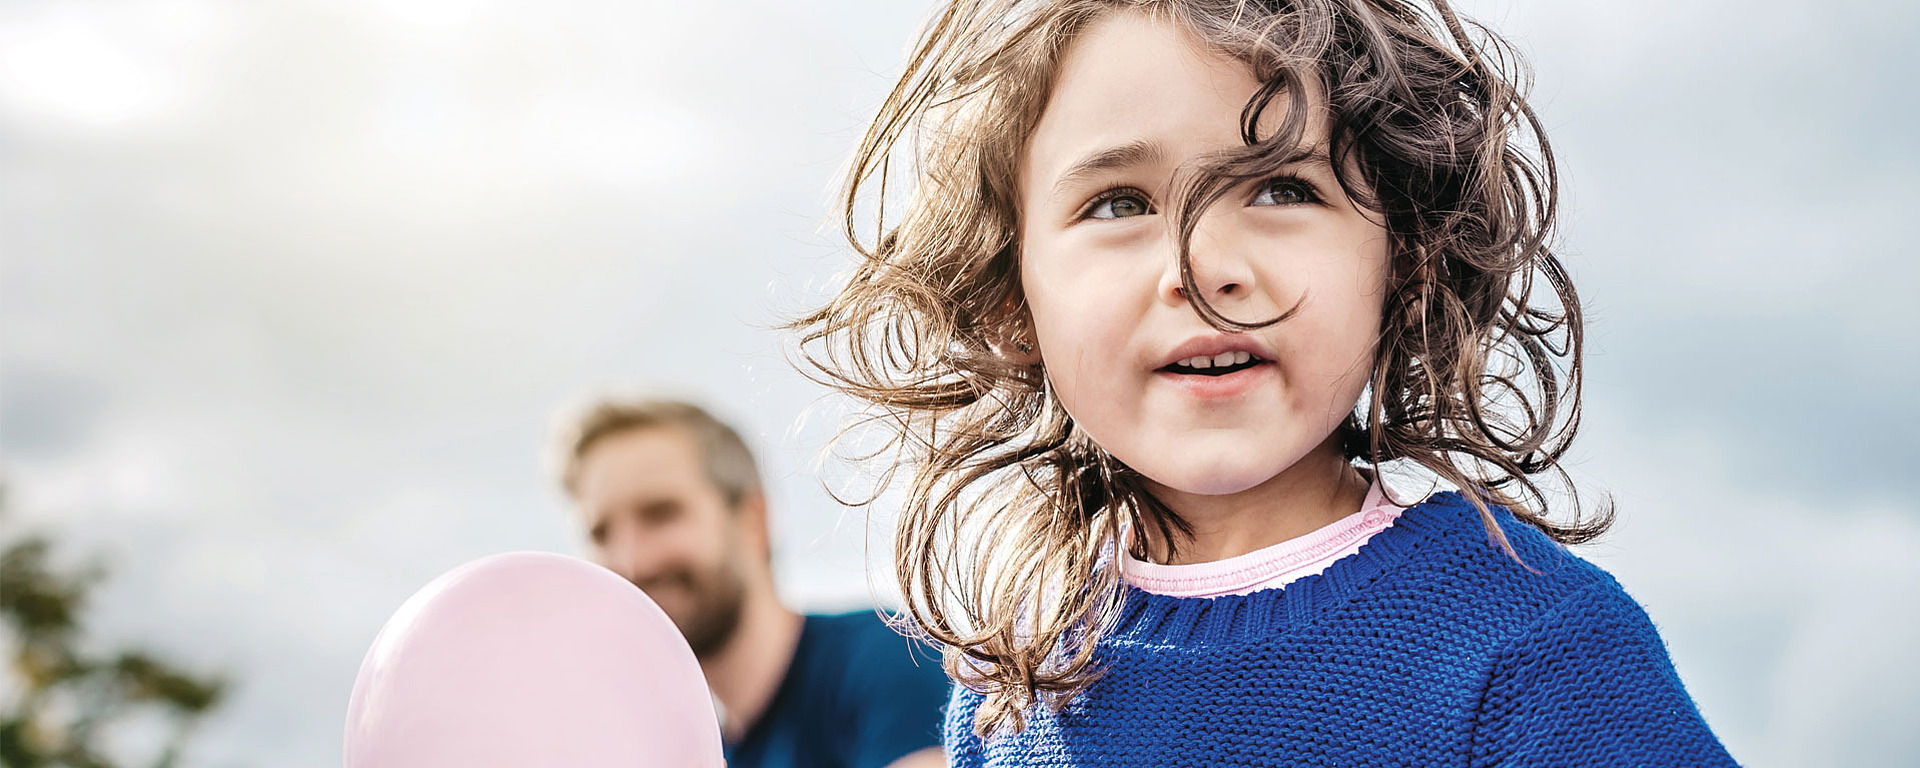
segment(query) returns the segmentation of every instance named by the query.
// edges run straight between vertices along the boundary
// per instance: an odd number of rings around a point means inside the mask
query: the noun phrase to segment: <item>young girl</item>
[[[1535,479],[1567,479],[1558,464],[1578,426],[1582,329],[1576,292],[1549,246],[1557,186],[1550,150],[1524,97],[1515,56],[1491,31],[1461,21],[1443,0],[955,0],[933,19],[855,157],[845,194],[848,233],[864,260],[829,304],[798,322],[809,363],[826,382],[877,406],[910,477],[896,540],[899,576],[913,623],[948,650],[948,671],[960,682],[948,712],[947,749],[954,766],[1731,765],[1689,698],[1647,616],[1610,576],[1564,549],[1603,533],[1611,514],[1556,523]],[[1409,467],[1456,488],[1411,504],[1380,482],[1382,466]],[[887,199],[890,159],[914,170],[909,195]],[[876,210],[878,238],[861,237]]]

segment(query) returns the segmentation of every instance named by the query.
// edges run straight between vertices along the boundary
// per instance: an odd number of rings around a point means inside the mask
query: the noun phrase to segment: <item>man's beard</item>
[[[722,564],[707,572],[678,571],[649,581],[642,589],[666,583],[678,583],[691,598],[686,615],[670,616],[697,657],[704,659],[724,648],[732,638],[739,625],[744,603],[744,578],[732,564]]]

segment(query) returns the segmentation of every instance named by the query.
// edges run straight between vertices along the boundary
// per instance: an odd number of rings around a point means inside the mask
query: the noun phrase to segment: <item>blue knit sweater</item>
[[[1476,512],[1457,494],[1448,491],[1408,510],[1354,554],[1283,588],[1220,598],[1176,598],[1129,590],[1117,630],[1099,642],[1103,676],[1059,710],[1030,707],[1026,730],[981,740],[971,730],[980,695],[958,686],[947,714],[946,741],[954,768],[984,766],[1725,766],[1734,764],[1688,696],[1649,617],[1613,578],[1501,509],[1495,515],[1516,550],[1539,574],[1526,571],[1492,543]]]

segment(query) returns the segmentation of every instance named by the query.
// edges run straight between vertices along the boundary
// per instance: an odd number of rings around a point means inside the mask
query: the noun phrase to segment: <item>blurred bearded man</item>
[[[561,482],[586,528],[593,559],[641,588],[673,619],[698,658],[718,706],[729,768],[918,768],[944,765],[939,732],[940,711],[950,688],[932,653],[917,650],[870,610],[831,616],[798,614],[780,603],[772,573],[767,503],[754,457],[735,431],[698,407],[678,400],[607,400],[597,401],[563,425],[560,446]]]

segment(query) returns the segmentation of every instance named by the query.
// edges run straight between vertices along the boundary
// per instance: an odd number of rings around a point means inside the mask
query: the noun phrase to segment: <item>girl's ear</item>
[[[989,346],[995,354],[1016,365],[1030,367],[1040,365],[1041,357],[1031,318],[1023,308],[1015,311],[1012,319],[1002,327],[1001,332],[994,334],[988,341]]]

